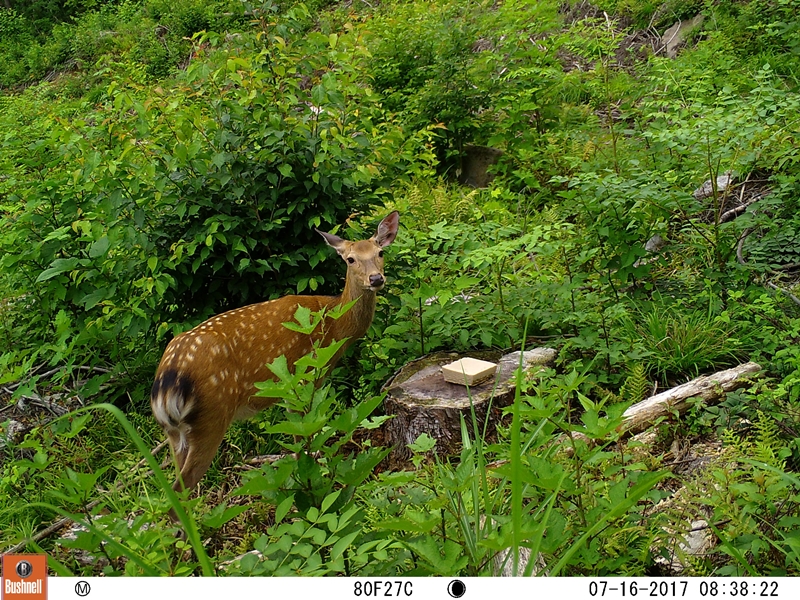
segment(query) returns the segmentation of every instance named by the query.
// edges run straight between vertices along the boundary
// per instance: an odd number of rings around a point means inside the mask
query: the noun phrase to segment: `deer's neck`
[[[333,322],[331,329],[331,338],[339,340],[349,338],[351,342],[365,334],[372,322],[376,307],[376,293],[352,282],[348,278],[343,293],[334,299],[331,307],[337,307],[345,305],[355,300],[354,304],[344,316]]]

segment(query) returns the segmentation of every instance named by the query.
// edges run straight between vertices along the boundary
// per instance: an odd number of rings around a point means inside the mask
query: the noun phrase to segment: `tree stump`
[[[384,402],[385,413],[394,416],[385,426],[386,443],[393,447],[390,462],[397,465],[406,461],[413,455],[408,446],[425,432],[436,440],[436,452],[440,454],[454,454],[461,450],[461,416],[463,415],[473,437],[477,434],[472,429],[471,405],[474,409],[480,436],[485,428],[487,435],[493,434],[502,409],[513,402],[516,385],[514,374],[520,363],[520,351],[503,356],[482,354],[474,357],[496,362],[498,366],[495,377],[478,385],[470,387],[446,382],[441,373],[441,366],[464,357],[450,353],[438,353],[410,363],[401,369],[383,388],[388,392]],[[524,371],[552,364],[557,354],[556,349],[538,348],[524,352],[522,359]]]
[[[497,163],[500,158],[503,154],[503,150],[482,146],[468,145],[464,146],[464,152],[462,156],[461,172],[459,178],[459,182],[465,185],[478,188],[487,188],[494,178],[494,175],[489,173],[488,169],[492,166]]]

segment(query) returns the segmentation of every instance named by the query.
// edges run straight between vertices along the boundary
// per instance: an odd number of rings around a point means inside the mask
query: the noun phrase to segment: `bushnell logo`
[[[3,575],[2,588],[2,600],[45,600],[47,596],[47,555],[11,555],[2,556]]]
[[[33,572],[33,568],[30,562],[26,560],[20,560],[17,564],[15,571],[20,578],[24,579],[30,576]]]

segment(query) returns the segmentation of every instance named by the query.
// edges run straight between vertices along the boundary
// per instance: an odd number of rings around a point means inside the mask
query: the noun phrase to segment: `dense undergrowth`
[[[211,574],[486,575],[528,550],[536,560],[518,562],[519,573],[658,575],[673,558],[673,529],[702,516],[717,544],[704,556],[684,558],[684,574],[773,575],[800,573],[800,308],[796,289],[800,251],[800,133],[798,1],[669,0],[665,2],[456,2],[312,3],[173,0],[42,2],[0,6],[0,337],[0,386],[5,424],[0,471],[0,546],[46,550],[56,573]],[[326,350],[278,383],[282,405],[230,430],[198,498],[183,502],[192,518],[186,541],[175,538],[163,515],[177,501],[148,451],[161,440],[146,401],[156,362],[171,336],[220,311],[293,291],[335,293],[341,268],[312,230],[337,226],[350,238],[369,230],[391,207],[401,212],[401,233],[387,252],[387,284],[372,328],[321,388],[315,385]],[[405,362],[436,350],[516,349],[542,343],[559,348],[556,368],[521,380],[496,440],[472,439],[465,423],[462,455],[430,459],[431,439],[417,439],[408,471],[378,469],[386,453],[368,433],[381,427],[380,386]],[[648,453],[622,442],[617,429],[625,407],[660,389],[750,359],[762,364],[766,376],[711,408],[697,404],[688,415],[656,423],[657,440]],[[503,150],[487,189],[460,186],[461,155],[476,144]],[[665,58],[654,39],[674,22],[700,13],[705,22],[675,59]],[[719,458],[692,476],[679,473],[673,448],[699,442],[719,445]],[[24,543],[54,518],[70,513],[84,528]],[[251,470],[240,469],[249,456],[287,451],[286,457]],[[715,182],[706,195],[692,192],[708,179]]]

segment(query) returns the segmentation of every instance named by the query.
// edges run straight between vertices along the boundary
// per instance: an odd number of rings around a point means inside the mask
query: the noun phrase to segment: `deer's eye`
[[[353,257],[349,257],[348,256],[347,261],[349,264],[353,264],[355,263],[355,259]]]
[[[379,257],[383,257],[384,253],[382,249],[381,251],[379,251],[378,255]]]

